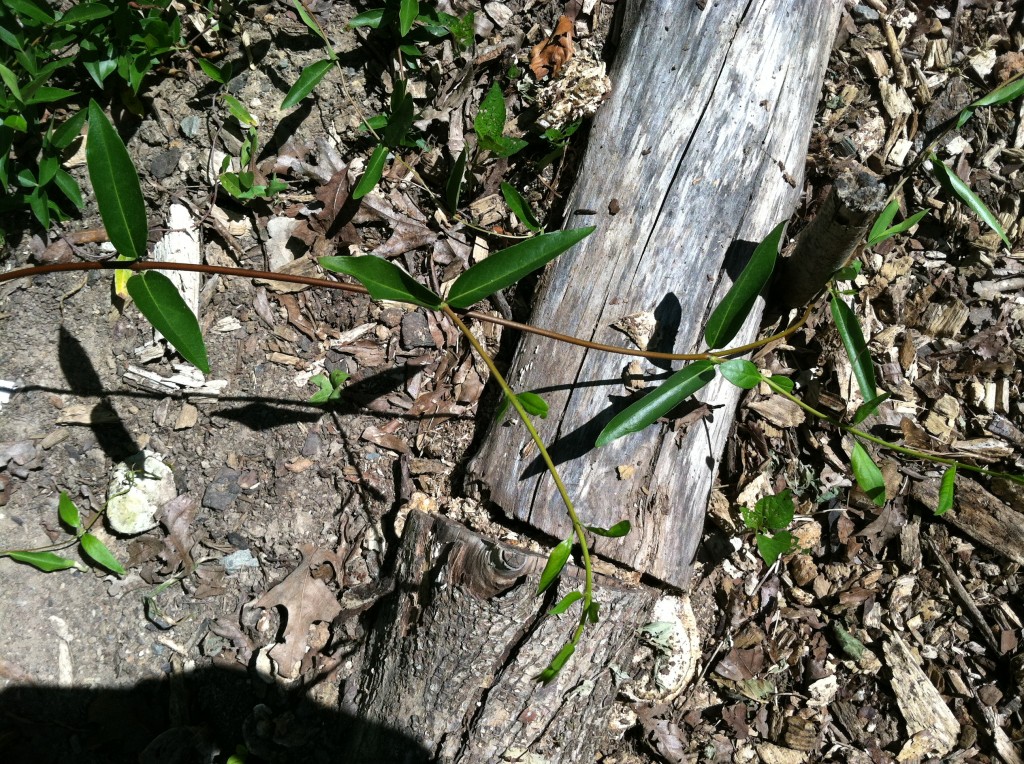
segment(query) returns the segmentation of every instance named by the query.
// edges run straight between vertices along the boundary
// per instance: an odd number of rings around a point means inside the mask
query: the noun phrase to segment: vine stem
[[[956,460],[939,456],[892,443],[853,426],[844,423],[827,414],[816,409],[788,391],[768,377],[762,378],[772,390],[793,402],[806,412],[843,430],[858,438],[871,442],[884,448],[920,460],[940,464],[992,477],[1001,477],[1024,485],[1024,476],[989,470]]]
[[[129,270],[136,272],[147,270],[182,271],[301,284],[312,287],[338,290],[356,294],[368,294],[368,290],[360,285],[314,277],[245,268],[174,262],[140,261],[109,261],[59,263],[17,269],[0,274],[0,283],[50,273],[95,270]],[[803,326],[813,310],[813,305],[808,307],[800,318],[784,330],[769,337],[742,346],[705,353],[678,354],[639,350],[599,343],[475,311],[459,310],[458,315],[553,339],[558,341],[599,351],[658,360],[696,361],[723,358],[748,352],[790,335]]]
[[[546,447],[526,411],[506,380],[482,345],[457,313],[446,304],[441,304],[441,310],[455,324],[487,366],[491,374],[523,422],[536,446],[553,480],[565,506],[575,534],[579,542],[585,575],[581,617],[571,640],[572,645],[577,644],[584,630],[589,614],[593,596],[593,572],[589,548],[585,536],[585,529],[578,516],[573,502]]]

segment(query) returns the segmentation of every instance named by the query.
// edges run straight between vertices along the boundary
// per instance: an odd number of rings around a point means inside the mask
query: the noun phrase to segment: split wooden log
[[[769,0],[701,5],[691,0],[627,1],[621,46],[610,73],[614,94],[596,117],[576,187],[567,203],[572,225],[596,223],[598,231],[556,262],[542,280],[531,323],[604,343],[623,341],[612,324],[635,312],[650,312],[659,324],[651,350],[700,351],[703,325],[759,242],[780,221],[790,216],[799,198],[807,145],[827,61],[842,6],[841,0]],[[632,399],[621,382],[626,359],[532,336],[522,339],[509,378],[516,390],[541,392],[550,405],[550,416],[537,424],[588,524],[607,526],[628,518],[635,530],[623,539],[598,539],[597,552],[678,587],[687,586],[717,464],[738,398],[738,390],[719,378],[699,396],[716,410],[684,431],[661,425],[594,451],[595,438],[612,416]],[[569,535],[569,522],[523,426],[495,426],[469,470],[470,483],[507,514],[559,539]],[[734,343],[742,344],[756,335],[761,309],[756,308]],[[646,365],[646,373],[662,377],[667,369]]]
[[[446,518],[413,511],[406,522],[397,564],[395,592],[379,615],[365,652],[355,713],[364,722],[354,727],[347,762],[437,762],[469,764],[498,761],[593,763],[598,745],[606,738],[609,711],[631,658],[636,635],[655,599],[653,590],[599,577],[595,596],[601,604],[599,622],[591,627],[572,658],[555,680],[545,686],[534,679],[566,642],[577,620],[571,615],[545,618],[545,613],[560,598],[581,584],[572,568],[563,574],[558,592],[542,598],[535,593],[545,557],[482,539]]]

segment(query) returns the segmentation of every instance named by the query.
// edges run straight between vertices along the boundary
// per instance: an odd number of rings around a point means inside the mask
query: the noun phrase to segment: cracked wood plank
[[[780,220],[790,217],[799,198],[807,145],[827,61],[841,10],[841,0],[762,0],[711,4],[702,12],[696,3],[677,0],[628,1],[625,11],[623,41],[611,70],[614,94],[595,119],[577,185],[567,204],[571,226],[596,223],[598,231],[552,265],[542,280],[531,322],[601,342],[622,343],[622,336],[610,325],[636,311],[653,311],[671,342],[651,350],[700,351],[703,324],[757,244]],[[660,425],[593,451],[596,436],[627,398],[620,376],[628,360],[531,336],[522,339],[508,377],[516,390],[540,392],[550,404],[550,417],[537,423],[587,524],[607,526],[628,518],[635,530],[623,539],[598,539],[597,552],[682,588],[688,584],[706,505],[739,391],[719,379],[699,395],[721,408],[680,436]],[[468,473],[471,484],[505,513],[560,539],[570,528],[551,479],[543,471],[524,427],[494,427]],[[757,306],[734,345],[754,338],[762,308]],[[571,215],[578,209],[599,211],[596,217]]]

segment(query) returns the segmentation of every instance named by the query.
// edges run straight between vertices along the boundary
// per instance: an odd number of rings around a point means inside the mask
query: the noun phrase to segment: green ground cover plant
[[[568,593],[549,612],[556,617],[574,611],[577,624],[562,648],[536,678],[551,681],[574,653],[588,626],[600,619],[600,604],[595,598],[590,542],[593,536],[622,537],[631,531],[627,520],[606,528],[586,525],[531,419],[548,413],[544,400],[534,392],[514,390],[465,322],[472,306],[534,273],[594,232],[593,226],[544,232],[527,202],[513,186],[504,182],[500,189],[510,209],[533,234],[493,253],[458,276],[443,296],[394,263],[373,255],[321,257],[319,263],[326,271],[354,278],[360,286],[328,280],[221,267],[145,261],[149,226],[138,174],[120,137],[99,102],[95,100],[55,130],[35,123],[43,142],[58,147],[76,122],[88,121],[87,168],[98,207],[118,260],[27,268],[0,275],[0,282],[56,271],[113,269],[116,281],[182,357],[207,374],[210,366],[198,321],[162,270],[189,270],[233,276],[269,278],[368,293],[373,299],[399,301],[438,312],[454,325],[487,366],[506,403],[524,423],[561,496],[572,530],[549,554],[536,591],[543,595],[574,557],[585,572],[581,590]],[[684,354],[650,354],[557,335],[562,340],[595,349],[685,362],[666,381],[616,414],[596,438],[595,449],[651,426],[682,402],[720,375],[741,389],[764,386],[853,437],[849,463],[857,484],[878,507],[887,502],[883,477],[867,445],[946,466],[936,514],[953,506],[956,473],[963,470],[1024,483],[1022,476],[996,472],[889,442],[861,427],[888,398],[878,392],[873,364],[862,330],[839,285],[857,275],[854,263],[839,271],[822,291],[865,402],[847,423],[817,410],[799,396],[793,378],[766,375],[742,355],[797,330],[810,312],[779,334],[739,348],[730,346],[773,276],[786,224],[783,220],[765,237],[705,325],[703,339],[709,350]],[[405,61],[416,60],[418,35],[451,34],[456,41],[464,40],[467,21],[424,10],[416,0],[395,0],[350,22],[388,36]],[[389,157],[419,144],[410,136],[416,111],[404,75],[395,78],[388,113],[363,122],[377,141],[351,197],[357,200],[377,187]],[[764,562],[770,565],[796,548],[788,528],[796,511],[790,491],[785,490],[741,511]],[[225,106],[247,134],[237,174],[223,167],[218,181],[231,196],[243,202],[270,195],[280,188],[256,182],[250,166],[259,146],[255,121],[241,103],[225,94]],[[478,148],[504,158],[524,149],[529,142],[505,135],[506,113],[500,86],[488,89],[474,123]],[[140,81],[176,27],[138,20],[160,28],[153,45],[124,59],[106,57],[99,83],[116,70],[130,86]],[[281,104],[286,109],[308,96],[337,61],[327,36],[300,2],[296,11],[325,44],[329,56],[304,70]],[[77,543],[95,564],[121,575],[125,571],[81,522],[77,508],[62,494],[60,517],[75,536],[65,546]],[[999,221],[958,177],[934,158],[930,166],[937,179],[1008,243]],[[470,158],[466,150],[454,160],[443,189],[434,190],[417,175],[431,199],[457,213]],[[918,212],[895,224],[898,187],[866,238],[867,247],[910,230],[924,215]],[[1024,80],[1017,80],[970,104],[948,127],[961,127],[977,108],[1010,102],[1024,93]],[[9,550],[0,554],[49,572],[75,564],[46,550]],[[320,389],[309,402],[326,405],[344,396],[344,374],[335,373],[311,379]],[[32,177],[36,189],[52,182],[62,189],[56,155]],[[58,30],[73,25],[28,9],[41,7],[28,0],[18,0],[20,13]],[[4,74],[9,98],[49,97],[41,84],[33,90]],[[231,72],[209,64],[201,68],[218,84],[226,84]],[[0,157],[4,169],[13,161],[9,144]]]

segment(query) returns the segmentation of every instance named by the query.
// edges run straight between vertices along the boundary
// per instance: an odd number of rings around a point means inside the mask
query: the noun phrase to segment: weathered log
[[[774,291],[781,303],[788,307],[799,307],[805,305],[821,291],[835,272],[847,264],[863,242],[873,221],[885,206],[888,191],[879,177],[867,168],[851,160],[846,160],[833,169],[834,184],[814,218],[801,233],[791,254],[780,262]]]
[[[600,578],[595,597],[601,603],[599,623],[590,627],[575,654],[556,679],[546,686],[533,679],[565,643],[577,620],[571,615],[544,617],[547,609],[580,583],[571,568],[562,576],[559,593],[542,598],[535,593],[545,557],[482,539],[446,518],[412,512],[405,526],[397,565],[395,590],[380,612],[365,651],[355,712],[364,723],[355,727],[347,762],[436,762],[469,764],[498,761],[590,762],[607,729],[608,714],[621,676],[609,667],[628,668],[639,625],[644,623],[654,599],[653,590]]]
[[[704,11],[692,0],[627,1],[622,44],[610,71],[614,95],[596,116],[586,154],[567,210],[597,210],[597,232],[555,263],[543,277],[531,323],[602,342],[622,340],[611,324],[636,311],[654,312],[663,342],[652,350],[699,351],[703,325],[757,244],[780,221],[790,216],[799,197],[807,144],[823,76],[842,5],[841,0],[767,0],[709,4]],[[595,436],[630,397],[619,383],[625,359],[531,336],[521,341],[509,378],[516,389],[540,391],[551,406],[547,420],[537,422],[587,523],[606,526],[628,518],[635,530],[623,539],[598,539],[597,552],[681,587],[687,585],[716,468],[739,392],[720,379],[699,396],[720,408],[684,433],[659,426],[594,451]],[[471,484],[505,512],[559,539],[569,534],[568,520],[523,426],[495,427],[468,471]],[[754,337],[762,309],[756,308],[735,344]]]

